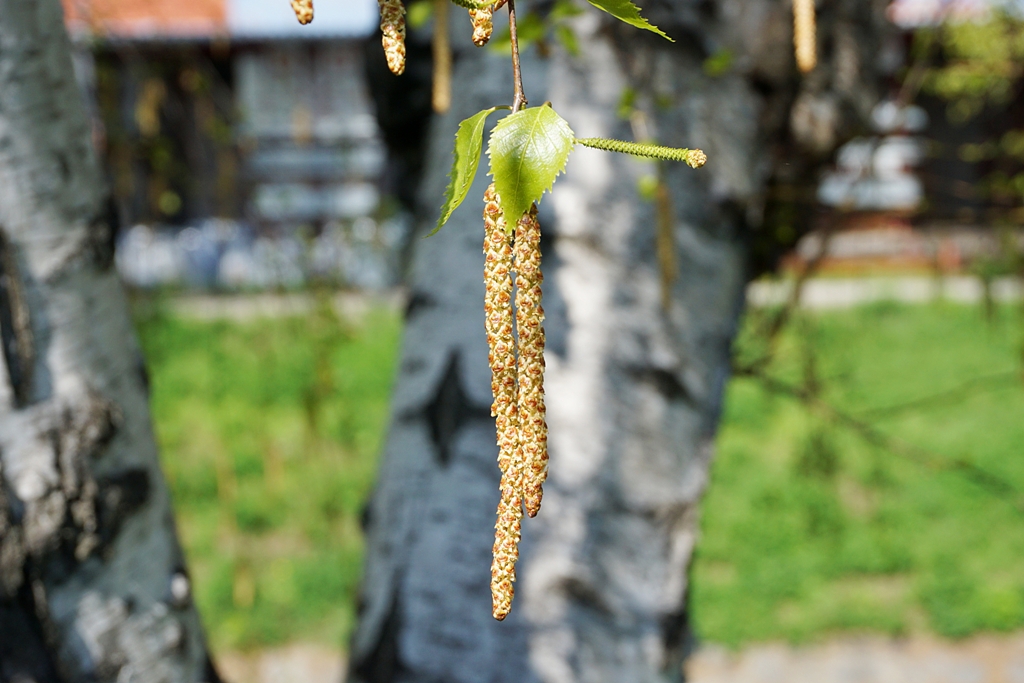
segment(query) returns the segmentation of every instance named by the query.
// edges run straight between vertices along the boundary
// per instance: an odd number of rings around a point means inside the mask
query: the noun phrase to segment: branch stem
[[[449,36],[448,20],[449,14],[448,0],[435,0],[434,4],[435,18],[432,46],[434,68],[432,90],[432,108],[435,113],[443,114],[450,108],[451,98],[451,79],[452,57]]]
[[[507,0],[507,4],[509,12],[509,23],[512,59],[514,87],[514,93],[512,109],[513,114],[519,111],[528,103],[525,94],[523,86],[520,64],[520,57],[517,33],[515,4],[514,0]]]

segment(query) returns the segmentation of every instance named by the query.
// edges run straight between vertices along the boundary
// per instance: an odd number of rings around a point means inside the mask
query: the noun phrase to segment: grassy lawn
[[[919,449],[928,465],[876,444],[748,378],[732,381],[693,571],[693,615],[701,638],[734,645],[765,639],[808,640],[828,631],[857,630],[891,633],[928,630],[951,636],[1024,627],[1024,513],[967,470],[946,466],[960,459],[1024,491],[1024,388],[1019,378],[998,376],[901,410],[903,404],[1020,367],[1022,330],[1016,312],[1004,308],[991,326],[971,307],[880,305],[800,319],[782,339],[770,375],[796,385],[813,365],[823,401]],[[154,419],[201,610],[215,647],[249,647],[291,640],[311,640],[337,646],[351,628],[362,554],[358,515],[375,473],[400,335],[399,315],[381,310],[356,323],[339,320],[324,306],[307,318],[280,318],[245,323],[188,321],[162,314],[159,307],[141,307],[137,324],[151,372]],[[740,346],[741,357],[758,346],[748,327]]]
[[[729,385],[725,418],[702,518],[702,534],[693,571],[693,611],[699,635],[708,640],[736,645],[749,641],[782,638],[798,643],[838,629],[899,634],[926,629],[953,638],[984,630],[1024,628],[1024,509],[1020,495],[998,494],[993,483],[948,465],[960,459],[1024,492],[1024,385],[1020,376],[1021,336],[1018,313],[1005,308],[990,326],[977,309],[952,305],[908,307],[884,304],[800,320],[782,340],[770,373],[797,385],[812,356],[823,400],[913,448],[910,457],[868,440],[786,396],[767,391],[757,379],[737,378]],[[739,348],[740,357],[756,342],[746,334]]]
[[[197,602],[215,647],[247,647],[299,639],[337,646],[348,633],[354,617],[354,597],[361,570],[363,546],[358,517],[376,472],[400,336],[400,321],[397,313],[377,310],[355,325],[338,319],[326,305],[307,318],[262,319],[247,323],[189,321],[163,315],[157,307],[137,316],[139,335],[148,361],[152,387],[151,404],[165,472],[173,494],[179,529],[194,578]]]

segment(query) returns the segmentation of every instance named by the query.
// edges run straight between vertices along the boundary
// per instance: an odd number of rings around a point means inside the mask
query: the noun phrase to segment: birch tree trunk
[[[589,11],[574,23],[583,54],[574,58],[556,48],[546,60],[530,50],[523,67],[527,97],[536,105],[548,99],[581,137],[633,138],[629,125],[615,114],[625,90],[632,87],[650,135],[663,145],[703,148],[710,161],[698,172],[678,163],[663,169],[670,196],[669,249],[659,268],[657,205],[638,198],[638,178],[657,172],[650,163],[578,147],[552,195],[540,203],[544,253],[550,476],[539,516],[525,522],[516,601],[506,622],[490,617],[489,567],[499,483],[483,315],[481,198],[488,180],[480,174],[465,204],[438,235],[415,243],[404,344],[382,467],[367,513],[368,552],[358,626],[351,645],[349,681],[361,683],[643,683],[680,680],[688,643],[687,570],[697,536],[698,502],[704,489],[747,278],[747,246],[769,202],[768,184],[798,175],[871,109],[881,2],[837,1],[821,12],[819,71],[801,80],[793,64],[790,3],[771,0],[668,0],[643,3],[649,18],[677,40],[672,44]],[[452,38],[458,46],[451,112],[434,121],[420,200],[418,230],[423,235],[436,220],[458,121],[512,97],[508,60],[467,46],[468,23],[455,20]],[[720,75],[710,76],[705,61],[714,54],[730,62]],[[666,307],[661,280],[675,265]]]
[[[4,366],[0,391],[0,681],[26,683],[97,681],[186,683],[217,680],[208,658],[181,551],[175,535],[168,491],[161,474],[148,410],[145,368],[129,320],[127,302],[112,265],[115,223],[92,148],[82,100],[73,78],[72,63],[59,0],[0,0],[0,328]]]

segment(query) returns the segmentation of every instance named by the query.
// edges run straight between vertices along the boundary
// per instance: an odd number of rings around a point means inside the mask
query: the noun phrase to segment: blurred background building
[[[373,0],[342,0],[318,5],[314,23],[301,27],[281,0],[124,0],[64,0],[68,26],[76,45],[77,70],[93,114],[94,139],[108,172],[122,224],[118,262],[126,282],[139,287],[172,286],[227,290],[294,288],[316,281],[360,289],[384,289],[398,284],[409,225],[397,201],[380,191],[386,155],[366,85],[363,45],[376,29],[377,11]],[[1005,236],[992,229],[991,203],[980,189],[993,168],[970,151],[1012,127],[1017,106],[977,113],[951,122],[944,99],[895,84],[889,99],[875,109],[870,132],[843,145],[815,192],[823,212],[811,233],[800,238],[785,263],[799,270],[825,248],[817,267],[859,272],[882,267],[961,270],[998,252]],[[906,54],[894,56],[911,67],[912,31],[943,23],[982,20],[994,6],[1016,8],[1022,3],[985,0],[893,0],[888,15],[906,34]],[[823,225],[843,239],[825,239]]]
[[[1024,246],[1024,236],[1017,227],[1021,215],[992,197],[990,182],[997,165],[979,157],[979,146],[1003,136],[1018,120],[1022,101],[1019,93],[1012,93],[1006,107],[960,111],[965,99],[953,103],[936,92],[927,72],[939,51],[934,35],[930,46],[922,47],[922,37],[946,24],[985,23],[995,10],[1019,14],[1024,4],[1016,0],[893,0],[888,9],[888,16],[903,32],[905,44],[903,79],[894,85],[891,94],[871,112],[871,133],[849,141],[837,151],[834,166],[823,174],[815,198],[828,211],[815,230],[804,236],[786,262],[797,270],[817,259],[817,268],[843,272],[862,272],[922,270],[949,273],[991,269],[1007,240]]]
[[[365,84],[361,43],[376,27],[376,5],[371,1],[345,0],[319,5],[313,25],[300,27],[286,3],[263,0],[143,1],[65,0],[67,22],[76,46],[77,70],[93,111],[94,141],[108,169],[122,224],[118,263],[127,282],[143,287],[174,284],[227,289],[295,287],[317,278],[338,285],[375,289],[395,284],[399,248],[406,226],[394,207],[381,200],[378,184],[385,156]]]

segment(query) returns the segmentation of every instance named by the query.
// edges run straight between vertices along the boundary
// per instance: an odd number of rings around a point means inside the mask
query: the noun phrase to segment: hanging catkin
[[[388,66],[391,72],[397,75],[403,74],[405,68],[406,53],[405,40],[406,33],[405,16],[405,10],[402,0],[378,0],[380,12],[380,27],[382,34],[382,42]]]
[[[521,536],[522,503],[511,471],[502,475],[501,486],[501,499],[498,506],[495,528],[495,539],[492,551],[491,586],[492,598],[492,614],[495,619],[502,620],[508,615],[514,595],[515,567],[519,552],[518,548]]]
[[[537,208],[534,204],[528,213],[517,222],[514,238],[514,251],[516,278],[516,325],[518,340],[518,364],[517,381],[518,387],[519,447],[523,464],[523,500],[528,516],[533,517],[539,511],[548,464],[546,411],[543,385],[545,364],[544,359],[545,336],[543,326],[544,312],[541,304],[540,227],[537,217]]]
[[[794,45],[796,61],[799,69],[802,73],[807,73],[814,69],[817,61],[816,36],[815,0],[793,0],[794,26]]]
[[[291,6],[299,23],[305,25],[310,23],[313,19],[313,0],[291,0]]]
[[[501,472],[501,498],[497,509],[491,571],[492,613],[495,619],[502,620],[509,614],[514,593],[515,569],[521,532],[522,505],[521,498],[523,468],[518,447],[518,435],[515,340],[513,335],[512,280],[511,272],[513,256],[511,239],[502,216],[493,183],[485,191],[483,216],[485,227],[484,251],[485,307],[485,326],[489,350],[489,360],[492,373],[492,391],[494,399],[491,410],[496,426],[496,437],[499,449],[498,461]]]
[[[484,251],[485,257],[484,275],[485,283],[485,327],[489,350],[489,359],[492,375],[493,400],[491,414],[495,418],[497,443],[499,447],[498,463],[502,473],[507,473],[518,456],[517,377],[512,302],[512,252],[511,235],[507,234],[493,183],[484,194],[485,207],[483,214],[485,229]],[[520,468],[515,478],[522,477]]]
[[[481,47],[487,44],[492,34],[493,28],[492,18],[493,12],[493,8],[489,6],[481,9],[472,9],[468,10],[473,28],[472,41],[476,46]]]

